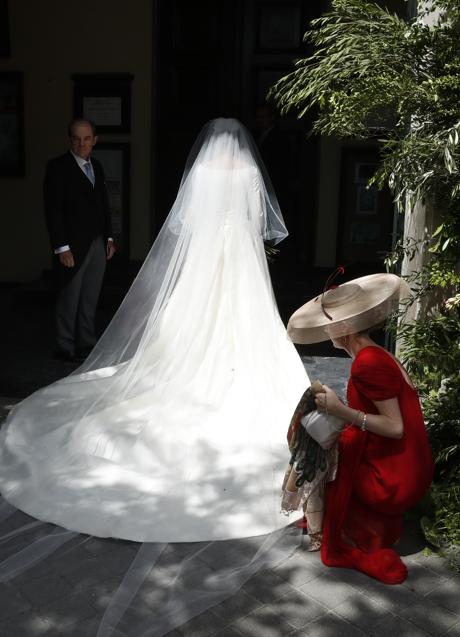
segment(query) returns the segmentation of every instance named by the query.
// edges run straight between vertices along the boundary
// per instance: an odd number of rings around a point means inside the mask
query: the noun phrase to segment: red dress
[[[345,427],[339,442],[339,464],[336,480],[328,486],[321,555],[325,565],[355,568],[389,584],[401,583],[407,577],[407,569],[391,547],[401,535],[403,513],[419,501],[430,485],[433,473],[433,462],[417,392],[406,380],[397,361],[387,352],[378,346],[368,346],[359,351],[352,364],[348,388],[348,403],[350,407],[371,414],[379,414],[373,402],[397,397],[404,424],[404,433],[402,439],[387,438],[353,426]]]

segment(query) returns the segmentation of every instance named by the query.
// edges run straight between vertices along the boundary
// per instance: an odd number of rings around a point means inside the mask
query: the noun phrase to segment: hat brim
[[[326,292],[321,303],[322,295],[319,295],[296,310],[289,320],[287,328],[288,336],[296,344],[309,344],[321,342],[326,340],[359,332],[368,329],[382,322],[393,312],[397,309],[401,299],[410,296],[410,290],[406,282],[396,275],[380,273],[365,276],[343,284]]]

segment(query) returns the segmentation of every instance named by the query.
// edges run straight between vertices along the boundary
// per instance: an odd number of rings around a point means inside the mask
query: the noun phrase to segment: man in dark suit
[[[95,127],[90,121],[83,119],[74,119],[69,126],[70,151],[48,162],[43,186],[45,214],[57,271],[59,288],[56,305],[56,335],[57,349],[55,355],[58,359],[82,361],[96,343],[95,322],[95,313],[105,271],[106,260],[112,258],[115,249],[113,244],[108,199],[102,165],[96,160],[91,158],[91,152],[97,141]]]

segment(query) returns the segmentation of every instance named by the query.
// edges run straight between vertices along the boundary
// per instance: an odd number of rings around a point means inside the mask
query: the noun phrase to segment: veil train
[[[207,123],[191,150],[175,202],[141,270],[120,307],[87,361],[73,374],[31,395],[12,410],[0,433],[0,489],[4,499],[0,511],[11,528],[1,539],[0,579],[7,580],[39,562],[91,541],[83,535],[142,543],[106,611],[97,635],[161,635],[232,594],[254,573],[286,558],[299,542],[280,510],[280,492],[286,457],[286,430],[291,414],[309,382],[304,367],[280,320],[271,285],[262,241],[279,242],[287,233],[273,189],[249,133],[234,119],[217,119]],[[149,598],[150,615],[133,623],[131,614],[146,587],[158,591]],[[43,522],[29,522],[16,529],[12,520],[18,515],[14,507]]]

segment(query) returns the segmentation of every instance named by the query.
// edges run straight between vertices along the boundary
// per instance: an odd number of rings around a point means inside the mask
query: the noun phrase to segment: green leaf
[[[442,251],[445,251],[449,244],[450,244],[451,240],[451,238],[447,238],[442,245],[441,248]]]

